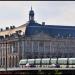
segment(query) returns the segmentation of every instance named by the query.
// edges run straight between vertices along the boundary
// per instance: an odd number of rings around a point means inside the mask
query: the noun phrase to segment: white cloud
[[[47,25],[48,24],[54,24],[58,25],[56,24],[63,25],[75,25],[75,20],[74,22],[75,18],[75,1],[0,1],[0,27],[1,27],[5,28],[3,27],[9,26],[13,24],[16,26],[22,25],[22,24],[26,23],[29,19],[29,11],[31,6],[32,6],[35,13],[35,20],[40,23],[43,21],[45,21]],[[3,26],[4,25],[6,26]]]

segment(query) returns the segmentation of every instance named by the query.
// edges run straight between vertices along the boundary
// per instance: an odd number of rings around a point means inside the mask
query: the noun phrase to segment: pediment
[[[40,33],[33,35],[32,38],[37,39],[50,39],[51,37],[47,34],[43,32],[40,32]]]

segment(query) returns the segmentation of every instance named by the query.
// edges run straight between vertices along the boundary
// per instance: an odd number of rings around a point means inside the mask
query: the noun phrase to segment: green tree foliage
[[[56,69],[54,75],[62,75],[62,72],[60,72],[57,70]]]

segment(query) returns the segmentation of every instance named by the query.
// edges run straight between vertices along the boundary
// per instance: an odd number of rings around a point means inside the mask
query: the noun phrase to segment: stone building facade
[[[75,57],[75,27],[70,26],[66,26],[50,25],[45,25],[44,21],[42,24],[37,23],[34,19],[34,11],[31,9],[29,13],[29,21],[25,24],[21,25],[21,26],[10,29],[5,30],[1,30],[0,33],[0,67],[6,67],[6,59],[7,61],[7,67],[18,67],[19,62],[21,59],[30,58],[52,58],[52,57],[56,58],[63,57],[61,58],[68,57],[66,58]],[[6,57],[7,55],[7,59]]]

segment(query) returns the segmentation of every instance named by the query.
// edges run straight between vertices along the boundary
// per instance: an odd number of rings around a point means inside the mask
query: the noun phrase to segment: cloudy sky
[[[29,12],[31,8],[31,5],[35,13],[35,21],[37,21],[39,23],[45,22],[46,24],[53,25],[65,25],[69,26],[72,25],[70,26],[75,26],[75,1],[0,1],[0,28],[5,28],[7,26],[15,25],[16,27],[21,25],[25,23],[29,20]]]

